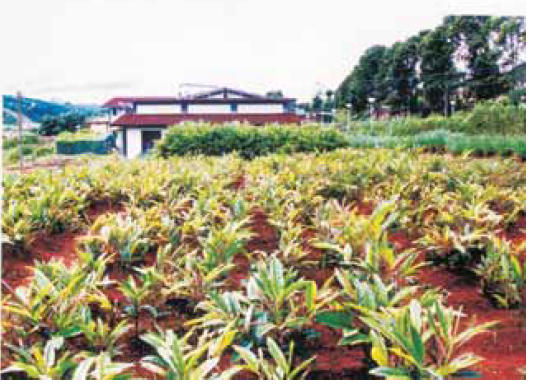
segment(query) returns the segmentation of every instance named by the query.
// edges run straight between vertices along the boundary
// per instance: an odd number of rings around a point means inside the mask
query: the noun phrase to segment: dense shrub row
[[[383,121],[354,121],[350,126],[350,131],[361,134],[390,135],[402,136],[407,135],[413,135],[433,130],[444,129],[454,132],[477,135],[483,134],[513,135],[526,133],[526,105],[513,105],[506,99],[500,101],[487,101],[479,103],[471,110],[458,112],[448,117],[434,115],[426,118],[414,117],[408,117]]]
[[[166,157],[174,155],[197,154],[212,155],[220,155],[235,152],[243,158],[248,159],[272,153],[283,153],[323,151],[328,151],[347,146],[348,142],[345,137],[334,128],[321,128],[317,126],[273,125],[259,127],[248,125],[225,125],[221,126],[202,124],[187,124],[170,128],[164,137],[156,146],[156,153],[161,156]]]

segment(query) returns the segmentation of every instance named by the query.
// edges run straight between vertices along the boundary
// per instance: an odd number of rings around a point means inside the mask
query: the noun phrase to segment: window
[[[188,104],[184,103],[181,105],[182,109],[182,113],[188,113]]]
[[[237,103],[231,103],[231,112],[233,113],[237,113],[238,108],[237,107]]]

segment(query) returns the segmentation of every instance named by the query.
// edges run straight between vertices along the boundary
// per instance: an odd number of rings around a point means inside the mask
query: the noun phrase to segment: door
[[[142,131],[142,153],[146,153],[147,152],[154,147],[154,143],[156,139],[157,140],[161,138],[161,131]]]

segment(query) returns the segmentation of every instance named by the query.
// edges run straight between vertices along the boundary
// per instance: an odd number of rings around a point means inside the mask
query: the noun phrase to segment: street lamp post
[[[374,103],[376,100],[377,99],[373,97],[369,97],[368,100],[368,101],[370,105],[370,117],[371,119],[374,112]]]

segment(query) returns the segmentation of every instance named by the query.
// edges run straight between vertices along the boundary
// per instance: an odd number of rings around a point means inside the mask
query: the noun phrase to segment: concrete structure
[[[122,154],[128,158],[134,158],[144,153],[154,146],[154,141],[162,137],[167,127],[191,121],[214,123],[245,122],[255,125],[262,125],[270,123],[276,123],[285,124],[289,123],[300,124],[304,118],[294,113],[295,99],[289,98],[272,98],[228,88],[220,88],[209,92],[197,94],[186,97],[118,97],[112,99],[102,106],[109,109],[111,116],[111,126],[117,133],[117,146]]]

